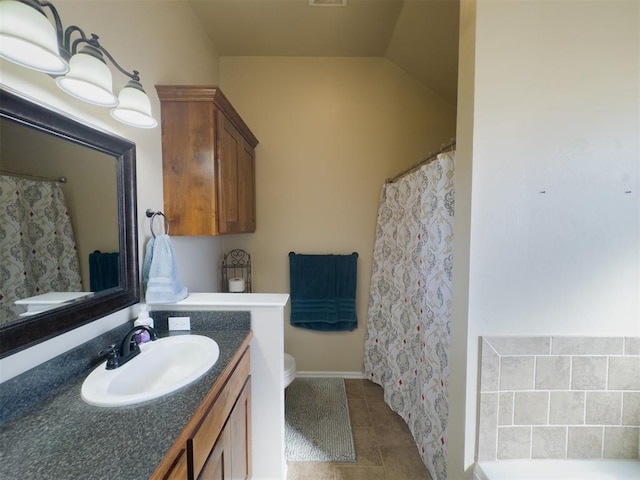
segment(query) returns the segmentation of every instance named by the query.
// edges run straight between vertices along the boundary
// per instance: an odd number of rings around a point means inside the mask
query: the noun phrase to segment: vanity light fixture
[[[64,75],[56,78],[57,86],[67,93],[79,99],[99,106],[114,107],[119,103],[112,90],[112,74],[104,59],[103,55],[99,48],[89,43],[71,57],[69,61],[69,71]],[[97,38],[94,34],[92,41],[97,43]]]
[[[66,61],[59,55],[59,37],[57,33],[57,27],[53,26],[47,18],[41,6],[35,3],[29,4],[17,1],[0,1],[0,57],[4,58],[25,67],[51,74],[63,74],[67,72],[69,67]],[[57,24],[60,19],[54,15]]]
[[[138,79],[132,78],[120,92],[118,98],[118,106],[111,110],[111,114],[116,120],[129,125],[142,128],[152,128],[156,126],[157,122],[151,113],[151,106],[149,98],[144,91]],[[138,72],[134,70],[133,74],[137,77]]]
[[[129,72],[123,69],[112,56],[99,42],[99,37],[93,33],[89,38],[80,27],[73,25],[64,29],[57,9],[47,0],[0,0],[0,57],[26,67],[47,73],[56,78],[57,85],[65,92],[88,103],[106,107],[114,107],[110,113],[116,120],[131,126],[143,128],[153,128],[158,124],[151,112],[151,103],[141,84],[138,71]],[[127,85],[121,90],[117,98],[113,92],[111,71],[106,62],[107,59],[118,71],[129,78]],[[55,28],[48,19],[44,7],[49,9],[54,20]],[[72,41],[74,34],[77,38]]]

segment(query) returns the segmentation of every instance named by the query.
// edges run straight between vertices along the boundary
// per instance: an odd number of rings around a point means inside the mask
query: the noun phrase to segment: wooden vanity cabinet
[[[188,480],[247,479],[251,478],[251,401],[250,354],[247,345],[237,360],[229,365],[183,431],[151,478],[167,480]]]
[[[254,232],[256,227],[255,182],[255,151],[258,141],[228,100],[217,86],[156,86],[161,103],[164,211],[170,222],[171,235],[216,235]]]

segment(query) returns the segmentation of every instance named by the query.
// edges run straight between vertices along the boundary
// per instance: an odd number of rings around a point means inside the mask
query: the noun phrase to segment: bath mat
[[[312,377],[298,377],[287,387],[285,395],[285,452],[287,461],[355,462],[356,458],[344,380],[340,378]]]

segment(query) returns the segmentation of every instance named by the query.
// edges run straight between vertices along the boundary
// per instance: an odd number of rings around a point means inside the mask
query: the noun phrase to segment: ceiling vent
[[[331,6],[336,7],[347,6],[347,0],[308,0],[309,6],[320,7],[327,7]]]

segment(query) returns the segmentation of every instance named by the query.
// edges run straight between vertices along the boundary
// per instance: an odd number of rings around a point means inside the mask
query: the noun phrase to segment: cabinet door
[[[231,471],[231,479],[236,480],[243,480],[251,478],[251,466],[252,462],[251,451],[251,381],[249,377],[244,387],[229,418],[227,426],[230,431]]]
[[[216,115],[217,139],[218,203],[218,225],[220,233],[247,233],[254,232],[256,225],[255,202],[255,151],[226,116],[218,109]]]
[[[214,166],[214,108],[211,102],[195,102],[169,101],[162,104],[162,140],[163,164],[164,213],[170,220],[170,234],[175,235],[217,235],[216,200],[216,174]]]
[[[198,480],[248,480],[251,476],[251,420],[250,416],[251,412],[251,385],[249,377],[229,417],[201,471]]]
[[[189,472],[190,478],[198,478],[221,434],[228,424],[233,411],[243,393],[249,381],[250,355],[248,349],[242,357],[215,401],[204,416],[191,438],[187,439],[187,445]],[[222,447],[225,451],[229,447]]]
[[[214,446],[212,451],[205,464],[197,480],[228,480],[235,477],[231,477],[231,453],[229,448],[230,442],[230,429],[225,427],[222,431]]]

